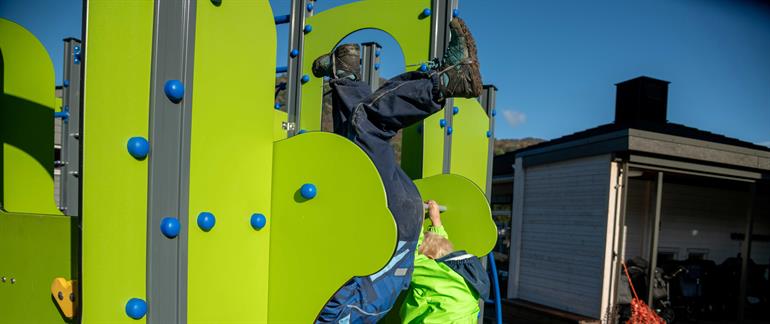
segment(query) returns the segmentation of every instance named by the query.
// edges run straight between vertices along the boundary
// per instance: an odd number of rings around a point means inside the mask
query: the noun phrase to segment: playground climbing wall
[[[293,136],[283,127],[291,116],[274,108],[275,17],[267,1],[130,1],[92,0],[87,3],[84,55],[81,216],[63,216],[53,203],[53,116],[55,109],[53,67],[41,44],[22,27],[0,18],[3,90],[0,111],[1,171],[0,247],[13,247],[0,264],[0,304],[4,305],[3,319],[49,323],[66,322],[49,288],[56,277],[72,280],[76,308],[75,321],[88,323],[181,322],[199,323],[272,322],[311,322],[331,295],[351,277],[369,275],[384,267],[396,246],[395,224],[387,207],[381,179],[369,158],[348,139],[320,131],[322,79],[308,77],[302,80],[300,122],[306,133]],[[449,207],[444,219],[457,247],[482,256],[492,248],[496,235],[485,196],[489,118],[476,100],[455,100],[451,124],[439,113],[406,131],[405,160],[405,164],[425,199],[436,199]],[[333,49],[344,36],[364,28],[382,29],[398,41],[405,57],[405,70],[414,70],[430,58],[432,0],[368,1],[351,3],[307,17],[303,47],[293,54],[303,57],[302,73],[309,76],[312,59]],[[453,136],[450,171],[443,171],[446,136]]]

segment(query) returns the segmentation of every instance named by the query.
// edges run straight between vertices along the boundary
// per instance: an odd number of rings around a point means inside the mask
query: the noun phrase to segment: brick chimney
[[[665,124],[667,121],[667,107],[668,85],[670,82],[642,76],[636,78],[621,82],[616,84],[616,100],[615,123],[628,126],[636,125],[642,123],[646,124],[653,123]]]

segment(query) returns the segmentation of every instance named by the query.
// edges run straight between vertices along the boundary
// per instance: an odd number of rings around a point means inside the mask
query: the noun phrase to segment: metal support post
[[[368,42],[362,44],[361,54],[362,58],[362,63],[361,76],[363,81],[370,85],[372,92],[376,91],[379,87],[379,74],[381,46],[375,42]]]
[[[751,183],[749,190],[749,199],[746,220],[746,225],[741,250],[741,271],[739,287],[738,302],[738,310],[737,319],[739,323],[743,323],[745,316],[745,305],[748,281],[748,261],[751,255],[751,238],[753,234],[753,223],[754,205],[756,201],[756,183]]]
[[[449,43],[451,34],[449,30],[449,23],[453,17],[453,12],[457,5],[458,0],[432,0],[431,29],[430,58],[441,58]],[[444,144],[442,173],[449,173],[451,165],[451,152],[452,138],[451,134],[448,130],[452,128],[452,123],[454,100],[450,98],[446,100],[444,108],[444,118],[446,122],[446,127],[444,127]]]
[[[152,154],[148,161],[149,175],[148,184],[147,253],[147,299],[149,303],[147,318],[148,323],[185,323],[187,314],[187,252],[189,201],[189,164],[193,83],[193,70],[196,5],[197,0],[155,0],[150,103],[149,140],[152,145]],[[174,234],[164,233],[161,228],[170,225],[180,230]]]
[[[618,248],[615,256],[615,262],[613,263],[611,287],[612,291],[610,295],[610,300],[609,305],[613,306],[617,304],[617,297],[621,282],[620,277],[623,276],[622,263],[625,262],[625,240],[626,234],[625,227],[628,196],[629,179],[628,175],[629,171],[629,166],[627,161],[620,160],[621,170],[620,181],[618,184],[620,187],[620,191],[619,214],[617,218],[617,243],[615,244]],[[615,308],[611,308],[608,311],[615,313]]]
[[[61,144],[61,161],[56,162],[61,166],[59,209],[68,216],[79,216],[80,202],[81,167],[80,163],[81,141],[81,108],[82,56],[83,50],[81,41],[74,38],[64,38],[64,85],[62,95],[62,112],[56,115],[62,119],[61,128],[62,139]]]
[[[496,96],[497,88],[493,85],[484,85],[482,93],[479,99],[480,103],[487,113],[489,117],[489,125],[485,135],[489,138],[488,147],[487,174],[485,192],[488,203],[491,203],[492,184],[494,155],[494,119],[491,112],[493,111],[496,104]],[[494,254],[492,251],[484,260],[483,264],[486,269],[488,261],[494,263]],[[491,270],[494,282],[497,282],[497,278],[498,274],[494,265]],[[480,316],[483,320],[484,303],[483,299],[480,303]],[[499,290],[495,292],[495,302],[500,302]],[[495,307],[497,315],[502,311],[498,308],[501,306],[496,304]],[[453,112],[451,109],[445,109],[445,114],[447,110],[451,116]],[[500,232],[498,228],[498,242]],[[495,285],[498,289],[500,285]],[[490,258],[492,260],[486,260]]]
[[[487,178],[486,185],[486,195],[489,202],[491,203],[492,180],[493,174],[494,149],[495,141],[494,133],[495,123],[494,113],[496,104],[496,98],[497,86],[489,84],[491,85],[484,85],[482,93],[479,100],[489,118],[489,124],[485,134],[489,138],[488,145]]]
[[[285,129],[289,137],[294,136],[300,129],[302,88],[304,72],[303,73],[304,39],[306,33],[312,32],[312,26],[306,24],[306,19],[313,11],[313,6],[307,6],[313,2],[306,0],[293,0],[291,7],[289,46],[289,52],[297,53],[297,55],[290,55],[288,59],[287,102],[287,107],[288,119]],[[304,79],[308,80],[309,76]]]
[[[652,231],[651,245],[649,258],[648,281],[648,289],[647,304],[653,307],[655,273],[657,266],[657,254],[659,241],[660,223],[661,216],[662,194],[664,173],[659,171],[657,174],[656,187],[656,193],[655,212],[653,221],[651,225]]]

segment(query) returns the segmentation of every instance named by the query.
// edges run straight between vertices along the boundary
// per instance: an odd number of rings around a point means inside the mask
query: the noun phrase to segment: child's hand
[[[437,227],[442,226],[441,222],[439,206],[438,205],[435,201],[431,200],[427,201],[428,207],[428,211],[429,215],[432,225]]]

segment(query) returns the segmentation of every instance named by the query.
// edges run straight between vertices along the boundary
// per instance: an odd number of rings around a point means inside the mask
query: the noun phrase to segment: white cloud
[[[513,128],[526,122],[527,118],[525,114],[521,112],[513,110],[505,110],[505,109],[501,111],[506,122],[509,126]]]

